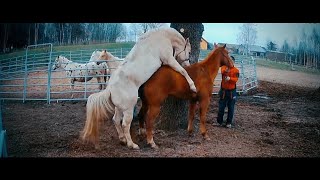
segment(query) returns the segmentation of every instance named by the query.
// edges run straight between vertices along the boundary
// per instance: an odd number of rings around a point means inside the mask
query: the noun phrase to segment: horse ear
[[[189,43],[189,38],[190,37],[186,38],[186,43]]]
[[[217,44],[215,42],[214,44],[214,48],[218,48]]]
[[[223,47],[224,49],[226,47],[226,43]]]

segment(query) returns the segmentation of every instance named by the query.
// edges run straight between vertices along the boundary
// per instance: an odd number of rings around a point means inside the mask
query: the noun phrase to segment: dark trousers
[[[225,110],[225,107],[228,106],[228,113],[227,120],[227,124],[231,124],[233,123],[234,109],[237,97],[236,89],[232,90],[224,90],[220,89],[219,94],[220,99],[219,100],[219,110],[217,120],[218,123],[221,124],[223,123],[223,118]]]

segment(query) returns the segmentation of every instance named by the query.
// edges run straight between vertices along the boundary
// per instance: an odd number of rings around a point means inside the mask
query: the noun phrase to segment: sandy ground
[[[270,68],[257,66],[257,72],[258,80],[261,80],[265,81],[278,83],[290,85],[294,85],[302,87],[308,87],[315,88],[320,87],[320,77],[319,75],[307,74],[302,72],[273,69]]]

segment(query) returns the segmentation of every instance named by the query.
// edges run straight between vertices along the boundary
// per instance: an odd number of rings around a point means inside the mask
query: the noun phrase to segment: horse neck
[[[185,41],[183,37],[182,38],[179,36],[174,36],[171,40],[171,42],[176,51],[182,51],[184,47],[186,42]]]
[[[210,75],[210,77],[212,80],[213,81],[217,75],[220,67],[221,65],[220,61],[216,58],[220,58],[218,56],[218,52],[214,53],[213,53],[206,58],[206,59],[201,62],[202,66],[202,67],[207,69]]]
[[[119,58],[114,56],[110,53],[108,53],[108,59],[106,61],[108,65],[109,68],[116,68],[122,63],[118,60],[123,60]]]

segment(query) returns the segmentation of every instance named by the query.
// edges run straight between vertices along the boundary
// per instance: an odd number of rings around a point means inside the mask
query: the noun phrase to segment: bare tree
[[[290,47],[286,39],[285,39],[281,48],[281,51],[285,53],[285,57],[284,61],[288,61],[286,60],[289,59],[291,64],[291,60],[289,55],[288,57],[288,52],[289,54]]]
[[[253,23],[245,23],[240,27],[240,31],[237,37],[237,40],[239,44],[243,44],[244,46],[246,55],[248,55],[250,52],[250,46],[255,44],[257,37],[257,32],[256,25]]]
[[[158,119],[159,124],[156,126],[162,129],[171,130],[176,130],[180,127],[181,128],[187,128],[188,105],[188,101],[179,99],[172,97],[168,97],[162,105]],[[171,23],[171,27],[178,30],[185,38],[189,37],[190,41],[191,47],[190,63],[192,64],[198,61],[200,50],[200,43],[203,31],[204,31],[204,27],[202,23]],[[180,30],[182,27],[184,30],[182,33]]]
[[[131,33],[134,37],[134,41],[136,42],[138,37],[142,32],[142,30],[139,24],[135,23],[131,23],[130,25],[130,29]]]
[[[139,25],[143,33],[145,33],[151,29],[159,28],[160,27],[165,25],[165,23],[139,23]]]
[[[312,43],[312,51],[313,55],[312,66],[316,68],[318,67],[318,63],[320,47],[320,35],[316,28],[313,28],[312,33],[310,36],[310,39]]]
[[[34,44],[37,44],[38,43],[38,39],[39,25],[41,23],[35,23],[34,26],[35,26],[34,29]]]
[[[128,31],[126,26],[124,25],[122,25],[120,34],[118,38],[118,39],[123,41],[126,42],[128,41]]]
[[[7,44],[9,32],[9,24],[7,23],[3,23],[1,27],[3,28],[0,28],[4,30],[3,31],[0,36],[2,39],[2,50],[5,54],[6,50]]]
[[[269,40],[267,42],[267,49],[271,51],[276,51],[277,49],[277,43],[276,45],[273,41]]]
[[[303,66],[307,66],[306,65],[307,51],[306,53],[307,49],[307,36],[305,32],[305,31],[304,29],[301,35],[302,50],[303,52]]]
[[[165,25],[165,23],[147,23],[150,31],[150,29],[152,29],[159,28]]]
[[[148,23],[139,23],[140,27],[141,28],[143,33],[145,33],[149,30],[149,26]]]

